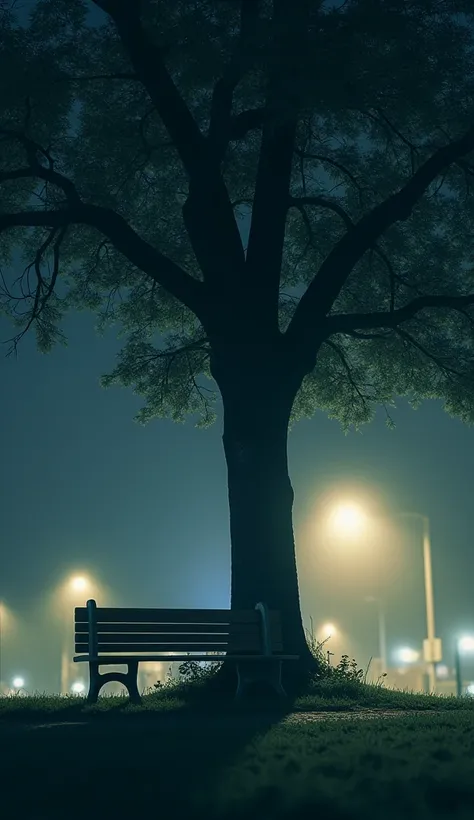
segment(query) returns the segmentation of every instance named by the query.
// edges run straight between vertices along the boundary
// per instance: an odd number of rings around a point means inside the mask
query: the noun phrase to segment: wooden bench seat
[[[281,661],[298,660],[299,655],[283,654],[280,613],[276,611],[269,611],[264,603],[258,603],[254,610],[143,609],[98,607],[94,600],[88,600],[86,606],[75,608],[75,654],[73,662],[88,662],[90,682],[87,703],[96,703],[101,687],[109,681],[118,681],[126,685],[131,702],[142,703],[138,688],[138,668],[140,662],[180,661],[232,662],[236,664],[237,680],[236,699],[240,698],[250,685],[258,681],[265,681],[281,696],[286,696],[281,681]],[[127,673],[115,672],[99,673],[99,666],[127,664]],[[214,656],[207,652],[230,652],[234,654]],[[162,653],[179,653],[171,655]]]

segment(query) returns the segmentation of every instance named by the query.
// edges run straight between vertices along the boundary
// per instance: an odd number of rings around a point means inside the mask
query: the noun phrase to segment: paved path
[[[308,712],[292,713],[284,718],[284,723],[295,723],[320,722],[324,720],[343,720],[385,718],[395,717],[416,716],[429,713],[434,714],[425,710],[390,710],[368,709],[361,709],[356,711],[340,712]]]
[[[35,733],[47,730],[68,730],[73,731],[74,727],[87,727],[93,731],[105,729],[113,730],[118,728],[122,731],[149,731],[156,728],[161,730],[205,727],[210,730],[215,729],[250,728],[269,727],[269,725],[290,725],[328,721],[354,720],[407,717],[434,713],[426,710],[394,710],[360,709],[352,711],[293,712],[287,715],[275,715],[262,713],[190,714],[177,712],[160,714],[152,713],[134,715],[121,715],[116,717],[96,717],[71,721],[54,720],[42,723],[21,723],[7,720],[0,723],[0,735],[22,732]],[[437,714],[442,710],[436,710]]]

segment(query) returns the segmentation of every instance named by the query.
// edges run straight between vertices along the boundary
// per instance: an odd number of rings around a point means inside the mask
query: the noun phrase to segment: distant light
[[[351,536],[359,534],[366,523],[367,517],[362,508],[355,504],[349,503],[338,505],[331,516],[333,529],[340,534],[347,536]]]
[[[87,579],[81,576],[78,576],[71,579],[71,586],[74,590],[79,592],[83,591],[87,588],[88,584]]]
[[[408,647],[403,647],[397,650],[396,655],[399,661],[403,663],[413,663],[417,661],[420,657],[420,653]]]
[[[337,629],[333,623],[327,623],[322,626],[320,630],[320,634],[323,639],[334,636],[337,632]]]
[[[436,677],[441,680],[447,679],[449,676],[449,669],[447,665],[443,664],[438,664],[436,667]]]
[[[82,681],[78,681],[72,684],[71,690],[74,694],[78,694],[78,695],[82,694],[85,690],[85,685]]]
[[[12,682],[13,688],[18,689],[24,688],[25,682],[23,678],[18,676],[14,678]]]
[[[468,636],[466,635],[459,639],[458,645],[460,650],[468,652],[470,651],[474,651],[474,636]]]
[[[474,695],[474,683],[470,683],[466,688],[466,690],[467,694],[472,695],[470,696]]]

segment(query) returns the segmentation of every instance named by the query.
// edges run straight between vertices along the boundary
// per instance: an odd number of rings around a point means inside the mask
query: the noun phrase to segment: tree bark
[[[259,600],[281,613],[284,653],[300,655],[300,660],[283,663],[283,685],[289,693],[294,691],[296,682],[310,670],[317,671],[317,664],[307,644],[301,616],[292,514],[294,494],[288,471],[287,442],[289,420],[294,399],[304,374],[299,377],[286,366],[284,357],[268,351],[249,345],[248,354],[243,349],[214,357],[212,369],[222,395],[224,408],[224,426],[223,441],[228,472],[231,542],[231,609],[253,609]],[[232,665],[224,664],[222,671],[225,678],[229,677],[225,669]]]

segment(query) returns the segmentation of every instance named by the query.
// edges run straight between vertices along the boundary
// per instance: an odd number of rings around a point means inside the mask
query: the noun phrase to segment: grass
[[[416,694],[334,677],[312,684],[305,695],[276,709],[270,702],[223,703],[205,698],[202,682],[170,684],[144,697],[143,707],[130,706],[124,697],[103,697],[96,706],[86,706],[84,698],[40,696],[0,698],[0,786],[3,805],[15,805],[16,815],[29,820],[52,820],[84,816],[84,798],[93,798],[94,816],[123,817],[143,811],[201,818],[249,819],[254,817],[337,820],[448,820],[471,820],[474,816],[474,699]],[[366,710],[399,711],[401,716],[367,718],[360,715]],[[325,714],[323,719],[309,720],[311,711]],[[244,714],[258,714],[258,722],[242,719]]]
[[[362,720],[276,726],[250,743],[225,774],[218,787],[215,798],[216,816],[255,816],[266,810],[273,817],[312,818],[321,817],[342,820],[353,818],[379,817],[385,820],[443,818],[472,819],[474,815],[474,733],[473,710],[457,710],[391,719]]]
[[[93,719],[97,717],[115,717],[119,715],[144,715],[149,719],[152,714],[207,713],[223,714],[260,713],[321,711],[326,712],[360,711],[366,709],[413,711],[460,710],[474,714],[474,698],[423,694],[386,688],[378,684],[365,684],[356,680],[324,679],[308,687],[306,694],[291,701],[283,702],[279,704],[272,700],[255,698],[240,703],[229,700],[210,699],[203,696],[204,691],[203,682],[171,682],[157,690],[144,694],[142,706],[135,706],[129,703],[127,697],[115,695],[101,697],[96,705],[87,705],[85,698],[74,695],[61,696],[57,695],[36,694],[27,696],[15,695],[0,697],[0,721],[35,722]]]

